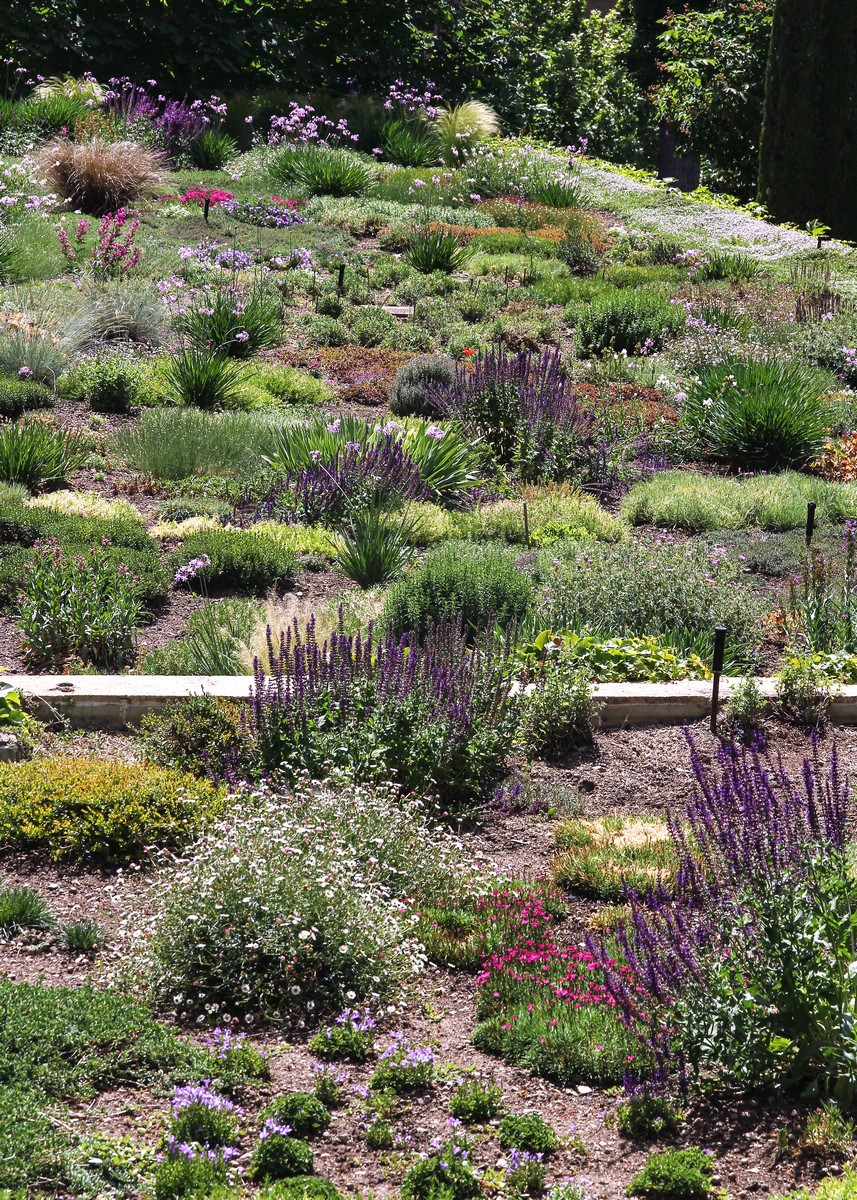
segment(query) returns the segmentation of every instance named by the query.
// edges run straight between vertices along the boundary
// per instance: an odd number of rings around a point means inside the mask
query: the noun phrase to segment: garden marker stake
[[[717,720],[719,701],[719,691],[720,677],[723,669],[726,633],[726,626],[715,626],[714,633],[712,693],[710,728],[712,733],[716,733]]]
[[[339,295],[343,295],[344,291],[345,263],[340,263],[338,269],[338,274],[337,291]]]
[[[528,550],[530,547],[530,536],[528,516],[528,505],[526,501],[523,504],[523,518],[525,539],[525,543]]]
[[[814,531],[815,519],[817,504],[814,500],[807,503],[806,534],[806,544],[808,548],[811,543]]]

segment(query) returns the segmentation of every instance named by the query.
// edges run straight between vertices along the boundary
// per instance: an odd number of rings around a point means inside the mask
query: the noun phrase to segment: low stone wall
[[[144,714],[160,712],[168,702],[201,693],[242,701],[248,699],[253,678],[226,676],[108,676],[24,675],[4,677],[29,698],[42,704],[45,718],[53,712],[67,719],[74,728],[117,729],[137,726]],[[596,685],[595,695],[601,706],[600,723],[604,728],[697,721],[710,713],[711,683],[704,681],[682,681],[666,683],[617,683]],[[833,724],[857,724],[857,684],[840,688],[832,702],[830,716]],[[771,700],[775,691],[775,679],[759,680],[763,693]],[[721,680],[721,703],[738,680]]]

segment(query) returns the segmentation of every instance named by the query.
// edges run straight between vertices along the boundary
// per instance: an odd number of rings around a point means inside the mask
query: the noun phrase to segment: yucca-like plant
[[[468,100],[456,106],[443,109],[434,119],[434,126],[439,140],[441,160],[449,166],[460,165],[467,152],[500,132],[500,121],[495,111],[486,103],[476,100]]]
[[[375,173],[372,165],[346,149],[312,145],[300,146],[284,145],[275,152],[269,167],[269,177],[272,184],[278,187],[299,187],[311,195],[328,195],[338,197],[358,197],[366,195],[374,183]]]
[[[407,516],[394,517],[386,513],[376,504],[359,509],[347,525],[341,527],[334,543],[334,562],[340,571],[364,589],[385,583],[399,574],[412,557],[412,542],[419,529],[419,522]]]
[[[213,170],[220,170],[237,152],[237,143],[231,136],[220,130],[210,128],[205,130],[190,144],[188,154],[195,169],[208,171]]]
[[[211,350],[191,344],[170,360],[164,372],[164,380],[173,398],[176,402],[204,410],[225,408],[236,399],[239,388],[239,379],[235,363]]]
[[[386,122],[381,130],[380,143],[386,160],[401,166],[419,168],[429,166],[438,161],[439,152],[439,138],[435,128],[425,123],[417,123],[396,118]]]
[[[480,469],[480,461],[477,447],[478,439],[464,436],[457,426],[451,424],[444,429],[422,421],[409,426],[404,437],[404,447],[416,464],[423,482],[429,490],[431,497],[438,504],[454,504],[466,491],[483,485],[485,480]]]
[[[64,432],[36,419],[24,423],[0,425],[0,482],[20,484],[32,491],[41,485],[63,482],[72,473],[85,465],[89,452],[85,439],[80,434]]]
[[[459,241],[455,234],[447,231],[427,227],[418,229],[412,236],[408,248],[403,257],[405,262],[420,273],[429,274],[438,271],[449,274],[462,269],[472,259],[472,252],[470,248]]]
[[[720,363],[707,364],[700,368],[682,407],[683,420],[703,448],[713,459],[739,467],[778,469],[803,466],[819,453],[824,443],[828,421],[823,395],[836,387],[834,377],[806,364],[770,358],[753,360],[733,358]]]

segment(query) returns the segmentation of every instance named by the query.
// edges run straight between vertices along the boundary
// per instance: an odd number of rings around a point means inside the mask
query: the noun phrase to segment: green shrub
[[[715,1190],[710,1180],[715,1164],[713,1156],[695,1147],[685,1149],[650,1154],[643,1168],[627,1187],[627,1195],[644,1197],[648,1200],[703,1200]]]
[[[296,560],[294,552],[284,547],[277,538],[253,531],[224,528],[215,530],[204,530],[191,534],[183,541],[181,549],[173,554],[172,563],[175,571],[191,560],[207,557],[210,561],[198,578],[206,584],[229,588],[244,593],[261,593],[273,588],[282,589],[292,586],[296,573]]]
[[[503,1089],[493,1082],[484,1083],[476,1078],[469,1078],[462,1082],[450,1100],[450,1110],[453,1116],[467,1124],[481,1124],[491,1120],[499,1114],[503,1105]]]
[[[190,409],[173,409],[165,408],[143,412],[133,427],[122,431],[116,438],[116,450],[126,461],[143,474],[158,480],[176,480],[196,476],[220,475],[239,478],[258,467],[260,456],[270,442],[271,421],[265,417],[243,412],[211,413]]]
[[[455,364],[453,359],[443,354],[419,355],[399,368],[389,393],[389,405],[393,414],[399,416],[436,416],[436,410],[431,398],[432,389],[440,385],[451,385],[455,378]]]
[[[144,378],[139,364],[125,354],[117,352],[106,352],[102,349],[79,363],[60,379],[60,389],[66,397],[86,402],[93,411],[105,413],[127,413],[139,403],[144,389]]]
[[[521,711],[517,733],[517,741],[529,756],[561,752],[572,746],[592,742],[597,716],[597,707],[592,698],[592,678],[590,673],[571,657],[564,656],[560,661],[551,665],[521,702]]]
[[[263,1134],[252,1156],[249,1171],[250,1177],[259,1180],[311,1175],[314,1168],[314,1157],[311,1147],[305,1142],[295,1137],[272,1131],[266,1132],[268,1122],[263,1128]],[[278,1126],[275,1121],[274,1130]]]
[[[597,542],[574,550],[574,556],[563,561],[556,550],[544,552],[543,592],[535,607],[535,618],[541,628],[596,632],[607,635],[658,636],[683,653],[697,653],[703,660],[710,654],[712,626],[723,623],[727,629],[727,665],[739,667],[750,662],[761,637],[762,621],[768,610],[743,581],[739,567],[700,544],[675,545],[630,540],[617,546]]]
[[[498,1141],[504,1150],[515,1149],[532,1153],[550,1154],[557,1149],[558,1139],[555,1130],[536,1111],[519,1115],[509,1114],[500,1121],[498,1132]]]
[[[43,1189],[53,1183],[61,1186],[65,1182],[67,1145],[57,1127],[55,1119],[42,1110],[41,1097],[26,1085],[0,1083],[0,1187],[12,1190],[3,1193],[4,1200],[17,1200],[26,1194],[27,1185]],[[38,1036],[38,1030],[32,1030],[33,1036]]]
[[[349,332],[347,328],[341,321],[327,316],[310,314],[305,316],[300,322],[300,332],[310,346],[319,347],[341,346],[349,343]]]
[[[60,757],[0,765],[0,839],[5,846],[44,852],[53,860],[124,862],[138,860],[150,846],[181,848],[222,806],[219,791],[208,782],[165,768]]]
[[[360,306],[353,311],[350,322],[351,339],[359,345],[367,347],[377,347],[383,345],[390,345],[395,342],[399,323],[394,315],[374,306]]]
[[[803,466],[822,450],[828,422],[822,394],[835,389],[835,381],[832,376],[804,364],[773,359],[730,358],[725,361],[701,365],[688,387],[687,397],[682,406],[682,421],[703,451],[714,459],[739,467],[778,469]]]
[[[182,700],[170,701],[159,714],[146,714],[141,722],[140,731],[147,754],[157,764],[204,777],[212,767],[216,768],[222,763],[239,757],[243,746],[242,704],[202,694]]]
[[[385,604],[382,620],[391,632],[399,634],[416,629],[423,636],[432,624],[447,619],[462,619],[472,630],[493,620],[504,626],[522,619],[531,599],[532,587],[530,578],[517,568],[517,554],[498,547],[482,546],[451,542],[428,552],[420,568],[392,586]]]
[[[348,150],[311,145],[300,146],[284,145],[277,148],[269,162],[268,173],[271,183],[278,188],[300,187],[310,195],[324,195],[340,197],[364,196],[371,188],[375,175],[372,165]]]
[[[201,171],[213,171],[222,170],[227,162],[236,154],[237,144],[233,138],[219,129],[208,128],[192,141],[188,149],[188,155],[194,168]]]
[[[274,1119],[277,1124],[290,1126],[293,1137],[306,1140],[321,1134],[327,1129],[331,1119],[330,1113],[318,1099],[307,1093],[295,1092],[288,1095],[277,1098],[262,1111],[262,1117]]]
[[[394,791],[374,793],[354,786],[331,789],[323,784],[304,784],[289,795],[261,793],[250,806],[240,797],[219,822],[210,826],[183,860],[166,863],[152,885],[147,910],[128,915],[128,952],[117,961],[116,972],[130,985],[149,988],[160,1001],[173,1003],[175,994],[183,995],[183,1009],[205,1019],[219,1019],[218,1013],[287,1017],[340,1009],[343,1005],[391,993],[418,968],[419,952],[398,897],[403,883],[411,890],[416,880],[421,892],[462,889],[462,863],[450,845],[441,844],[418,807]],[[308,841],[301,832],[309,821],[316,832]],[[295,913],[298,921],[282,920],[282,913]]]
[[[459,1134],[445,1143],[435,1154],[417,1160],[405,1173],[401,1187],[401,1200],[471,1200],[482,1193],[481,1185],[470,1159],[470,1146],[466,1139]]]
[[[755,475],[745,479],[703,475],[689,471],[666,471],[635,485],[622,504],[622,516],[633,524],[652,525],[695,531],[745,529],[757,526],[763,529],[781,531],[805,528],[808,501],[816,502],[816,521],[817,525],[842,522],[857,510],[857,486],[830,482],[789,471],[774,475]]]
[[[24,413],[36,409],[53,407],[54,399],[51,390],[39,382],[20,379],[15,376],[0,375],[0,418],[17,419]]]
[[[598,253],[589,240],[573,230],[568,230],[557,248],[557,256],[569,269],[572,274],[585,277],[595,275],[599,269],[600,261]]]
[[[623,1101],[617,1106],[616,1115],[617,1128],[622,1136],[638,1140],[653,1140],[678,1131],[682,1122],[682,1114],[667,1097],[656,1095],[640,1094]]]
[[[575,344],[578,355],[582,357],[597,356],[606,351],[635,353],[661,350],[666,338],[680,332],[685,326],[685,312],[680,304],[673,305],[659,292],[640,290],[624,290],[617,293],[602,294],[588,305],[571,304],[565,311],[564,318],[575,329]]]
[[[226,1185],[228,1176],[225,1163],[221,1160],[214,1160],[204,1156],[192,1158],[166,1156],[157,1166],[153,1182],[154,1200],[208,1200]]]
[[[412,1046],[401,1033],[393,1036],[393,1040],[387,1050],[382,1053],[377,1067],[370,1080],[370,1087],[377,1092],[388,1092],[399,1095],[422,1091],[430,1087],[433,1083],[435,1071],[435,1053],[429,1046]]]
[[[261,1200],[344,1200],[343,1196],[331,1181],[313,1176],[297,1176],[272,1183],[264,1188],[260,1194]]]
[[[0,481],[21,484],[33,492],[40,485],[61,483],[72,473],[84,466],[89,456],[87,440],[83,435],[53,428],[37,419],[21,423],[0,425]]]

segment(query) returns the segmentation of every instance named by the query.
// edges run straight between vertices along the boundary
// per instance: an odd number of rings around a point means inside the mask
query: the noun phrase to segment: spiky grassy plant
[[[129,141],[107,141],[97,137],[78,144],[66,138],[56,138],[38,149],[33,157],[34,171],[53,192],[58,193],[73,209],[98,216],[115,212],[137,198],[145,190],[160,181],[159,156],[145,147]]]
[[[468,100],[456,106],[443,109],[434,120],[434,125],[440,144],[441,159],[447,166],[459,165],[467,152],[500,132],[500,121],[495,111],[486,103],[476,100]]]
[[[335,546],[335,563],[341,572],[364,589],[387,582],[398,574],[411,560],[413,539],[417,531],[417,522],[406,516],[397,519],[386,514],[378,506],[371,506],[356,513],[350,522],[340,530]]]
[[[17,424],[10,424],[0,427],[0,481],[21,484],[32,491],[42,484],[59,483],[85,464],[89,454],[86,441],[81,435],[54,428],[42,421],[32,420]]]
[[[35,891],[27,887],[13,888],[0,887],[0,938],[7,939],[27,928],[49,930],[54,924],[47,902]]]

